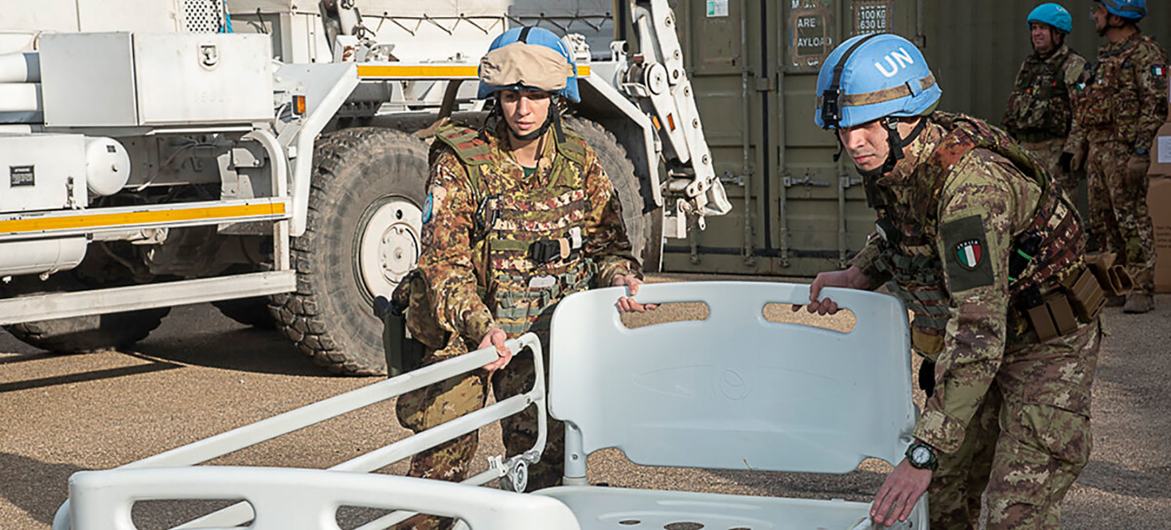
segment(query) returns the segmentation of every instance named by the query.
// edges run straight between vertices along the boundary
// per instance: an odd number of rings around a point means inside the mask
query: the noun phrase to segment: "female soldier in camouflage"
[[[489,378],[498,400],[529,389],[535,373],[530,351],[513,358],[503,341],[534,330],[547,346],[548,322],[557,303],[567,295],[596,286],[626,286],[632,296],[641,283],[640,266],[631,254],[617,196],[594,151],[580,138],[561,128],[562,103],[579,101],[575,66],[567,49],[553,33],[540,28],[517,28],[498,36],[481,62],[479,97],[496,99],[493,114],[482,131],[449,125],[438,129],[432,153],[432,168],[424,212],[423,249],[418,268],[424,278],[435,324],[446,333],[445,343],[435,344],[423,363],[431,363],[478,348],[495,346],[501,356],[482,373],[459,377],[403,396],[397,404],[400,422],[417,433],[484,406]],[[455,481],[463,480],[478,443],[475,432],[413,457],[409,475]],[[560,479],[563,454],[563,425],[550,419],[547,445],[539,463],[529,466],[528,491],[555,485]],[[536,439],[537,421],[535,407],[502,421],[504,442],[509,456],[531,449]],[[403,525],[416,528],[440,528],[451,522],[418,516]],[[619,310],[645,310],[644,306],[625,296],[618,301]]]

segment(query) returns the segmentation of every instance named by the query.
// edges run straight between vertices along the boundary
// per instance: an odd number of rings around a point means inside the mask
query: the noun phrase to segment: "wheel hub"
[[[388,298],[407,273],[415,267],[421,250],[420,237],[422,222],[422,212],[413,201],[400,197],[392,197],[379,205],[375,205],[363,230],[359,256],[359,268],[363,285],[372,297],[383,296]]]

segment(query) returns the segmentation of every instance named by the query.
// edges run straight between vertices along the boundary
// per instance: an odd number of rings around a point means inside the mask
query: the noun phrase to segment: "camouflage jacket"
[[[1149,149],[1157,130],[1166,119],[1168,91],[1167,54],[1153,39],[1139,32],[1130,38],[1117,44],[1108,42],[1100,48],[1096,64],[1086,71],[1074,94],[1075,116],[1090,142],[1120,141],[1133,148]]]
[[[872,280],[871,288],[893,279],[894,289],[918,314],[922,306],[940,308],[932,315],[942,327],[942,347],[936,364],[936,388],[916,426],[914,436],[945,452],[955,452],[962,442],[965,430],[1007,355],[1014,355],[1024,345],[1020,323],[1010,317],[1019,285],[1009,277],[1010,257],[1018,236],[1039,226],[1061,227],[1065,241],[1046,236],[1050,250],[1065,251],[1063,255],[1048,254],[1047,260],[1063,270],[1051,271],[1042,264],[1030,274],[1060,281],[1066,267],[1071,269],[1083,243],[1075,214],[1048,175],[1003,133],[974,120],[936,112],[918,138],[905,149],[906,157],[889,173],[877,178],[878,211],[889,223],[871,238],[852,262]],[[994,149],[979,147],[969,150],[955,149],[956,129],[971,131],[972,122],[983,128],[1017,163]],[[1063,405],[1071,399],[1080,401],[1066,408],[1088,407],[1089,396],[1071,396],[1056,392],[1048,396],[1041,380],[1033,394],[1037,401]],[[1062,204],[1055,214],[1044,204]]]
[[[418,265],[426,281],[436,320],[442,328],[474,348],[496,321],[497,305],[494,294],[492,263],[514,258],[508,252],[489,244],[490,234],[502,223],[518,221],[511,218],[485,222],[484,217],[488,197],[515,202],[547,190],[554,180],[571,180],[578,185],[581,200],[556,206],[569,209],[566,217],[577,218],[583,228],[581,256],[593,264],[589,272],[595,285],[608,286],[618,274],[642,275],[625,232],[618,198],[594,151],[578,137],[565,134],[582,155],[579,160],[565,160],[555,141],[555,128],[551,128],[541,140],[541,151],[536,170],[529,178],[498,135],[460,128],[475,139],[469,141],[482,148],[482,163],[478,164],[476,178],[453,148],[436,140],[433,151],[422,237],[423,248]]]
[[[1075,152],[1082,137],[1072,118],[1071,94],[1085,70],[1086,60],[1064,44],[1046,56],[1033,53],[1025,59],[1016,78],[1003,121],[1004,129],[1016,139],[1024,141],[1036,141],[1047,138],[1069,138],[1064,151]]]

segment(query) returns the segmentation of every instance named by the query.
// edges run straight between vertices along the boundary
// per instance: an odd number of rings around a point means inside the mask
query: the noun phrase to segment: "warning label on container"
[[[728,17],[728,0],[707,0],[706,5],[706,17]]]
[[[831,29],[832,23],[830,4],[823,0],[791,0],[786,35],[790,35],[788,50],[790,64],[788,70],[793,71],[816,71],[835,45],[835,39]]]
[[[853,35],[888,32],[892,30],[893,0],[854,0],[853,5]]]

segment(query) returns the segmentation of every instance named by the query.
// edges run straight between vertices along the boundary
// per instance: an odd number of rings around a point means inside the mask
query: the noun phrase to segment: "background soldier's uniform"
[[[1058,165],[1063,152],[1078,155],[1076,159],[1084,159],[1085,139],[1074,122],[1071,104],[1071,93],[1085,71],[1086,60],[1064,44],[1045,57],[1034,52],[1026,58],[1016,78],[1003,121],[1004,128],[1010,135],[1037,156],[1071,198],[1077,189],[1077,177],[1075,171],[1064,172]]]
[[[975,119],[935,112],[919,137],[904,149],[906,158],[894,170],[868,183],[868,193],[879,214],[879,229],[853,261],[877,286],[885,282],[914,312],[915,351],[936,359],[936,388],[912,434],[939,450],[939,465],[929,490],[932,529],[971,528],[977,523],[985,486],[991,515],[988,528],[1058,528],[1059,502],[1089,458],[1090,446],[1090,390],[1098,351],[1099,329],[1096,313],[1079,318],[1064,335],[1042,341],[1021,311],[1037,299],[1062,294],[1062,285],[1083,272],[1084,237],[1074,207],[1034,159],[1004,134]]]
[[[1090,226],[1091,244],[1095,249],[1116,253],[1132,277],[1138,292],[1153,293],[1155,256],[1153,245],[1153,230],[1146,202],[1148,179],[1146,174],[1150,161],[1149,153],[1140,156],[1136,151],[1145,153],[1150,147],[1157,130],[1167,115],[1167,94],[1166,53],[1148,36],[1136,34],[1125,42],[1104,44],[1099,51],[1097,64],[1089,70],[1075,93],[1075,116],[1090,145],[1087,166],[1090,194]]]
[[[438,324],[449,333],[446,345],[426,355],[424,365],[474,350],[493,324],[514,338],[530,330],[539,334],[547,355],[549,320],[557,303],[567,295],[596,286],[609,286],[618,274],[641,274],[625,232],[617,197],[594,152],[579,138],[552,126],[543,137],[537,169],[530,177],[500,142],[506,126],[502,125],[497,135],[481,134],[471,129],[452,127],[440,128],[432,153],[432,165],[422,238],[423,248],[418,267],[429,287],[428,292]],[[462,376],[404,395],[397,402],[399,422],[417,433],[485,406],[487,376],[481,373]],[[464,480],[478,444],[476,432],[413,457],[409,475],[453,481]],[[529,467],[528,491],[556,485],[561,477],[563,453],[563,425],[550,419],[547,444],[539,463]],[[497,401],[531,388],[535,371],[531,353],[526,350],[490,377]],[[501,421],[508,456],[523,453],[535,444],[537,425],[535,406]],[[408,523],[417,528],[435,528],[450,525],[432,518],[416,518]]]

